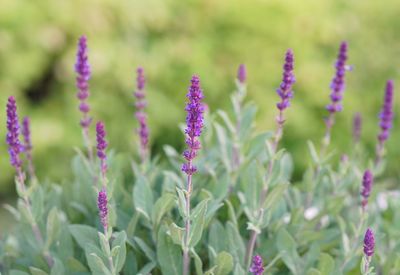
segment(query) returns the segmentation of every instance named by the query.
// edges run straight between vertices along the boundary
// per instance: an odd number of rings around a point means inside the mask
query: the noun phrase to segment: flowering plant
[[[295,82],[295,57],[293,49],[285,53],[282,82],[277,91],[280,101],[277,105],[276,130],[257,133],[255,127],[256,104],[246,101],[248,72],[243,64],[239,66],[236,82],[236,89],[231,98],[233,109],[231,114],[222,110],[211,112],[206,104],[207,87],[203,91],[200,79],[197,75],[192,76],[187,95],[186,122],[182,135],[187,147],[182,154],[166,144],[163,152],[150,152],[151,137],[147,117],[144,68],[137,68],[137,86],[134,96],[138,126],[136,130],[138,143],[137,157],[114,153],[106,139],[106,125],[102,122],[96,122],[96,146],[90,133],[92,119],[89,115],[89,87],[90,71],[87,39],[83,37],[79,40],[76,66],[79,107],[83,117],[80,122],[84,140],[82,149],[78,149],[71,166],[73,178],[59,184],[43,181],[35,176],[33,142],[30,137],[31,130],[28,117],[24,119],[20,128],[16,99],[12,95],[7,102],[7,140],[11,164],[16,170],[17,207],[5,206],[17,220],[16,228],[0,242],[0,269],[3,274],[19,275],[68,274],[183,274],[214,275],[235,274],[350,274],[373,274],[374,270],[379,274],[400,274],[399,212],[400,204],[392,183],[383,177],[385,165],[385,144],[393,124],[394,81],[388,81],[379,118],[380,132],[377,136],[376,154],[371,157],[362,145],[362,122],[360,114],[355,115],[353,133],[348,139],[354,143],[353,151],[343,154],[338,163],[333,156],[338,152],[331,149],[331,133],[343,107],[345,74],[348,69],[348,45],[344,41],[340,46],[335,75],[331,85],[331,103],[327,106],[326,131],[320,149],[311,141],[307,142],[310,154],[309,166],[301,179],[292,179],[293,164],[290,152],[280,148],[280,140],[291,134],[283,129],[288,122],[285,113],[294,94]]]

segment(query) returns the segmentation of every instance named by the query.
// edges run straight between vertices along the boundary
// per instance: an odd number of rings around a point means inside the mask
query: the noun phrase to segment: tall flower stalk
[[[24,139],[24,143],[23,145],[24,151],[28,164],[28,169],[30,176],[31,179],[36,179],[35,170],[33,162],[32,153],[32,148],[33,148],[31,140],[30,121],[29,117],[24,117],[22,123],[22,132],[21,130]]]
[[[91,72],[90,65],[88,61],[88,53],[87,40],[86,36],[81,36],[78,42],[78,47],[76,57],[75,70],[77,74],[76,81],[76,85],[78,90],[77,97],[80,100],[79,109],[82,114],[82,117],[80,121],[80,124],[82,128],[83,138],[88,151],[88,156],[91,163],[93,164],[94,159],[92,145],[90,139],[89,133],[89,129],[92,119],[89,115],[90,107],[87,101],[90,94],[89,89],[89,84],[88,82],[91,76]]]
[[[25,175],[22,169],[22,163],[20,155],[24,148],[19,139],[20,129],[19,120],[18,118],[16,101],[14,97],[10,96],[7,103],[7,131],[6,141],[8,145],[8,150],[10,157],[10,161],[11,165],[15,168],[16,172],[16,186],[18,195],[20,196],[23,202],[24,206],[26,210],[28,222],[30,223],[32,230],[36,240],[41,247],[45,246],[44,245],[44,240],[42,234],[33,214],[31,205],[26,188],[25,181]],[[48,251],[44,251],[43,254],[46,260],[49,267],[52,267],[54,262]]]
[[[323,140],[323,144],[321,152],[323,155],[330,143],[332,127],[334,123],[335,113],[342,111],[343,108],[342,103],[343,95],[345,88],[345,73],[348,68],[346,64],[348,57],[347,53],[348,49],[348,45],[347,42],[342,42],[340,46],[336,64],[335,63],[336,73],[330,85],[331,91],[330,97],[331,103],[325,107],[329,113],[329,116],[325,119],[326,129],[325,134]]]
[[[365,211],[365,209],[368,203],[368,199],[371,193],[373,182],[373,175],[371,171],[370,170],[366,170],[363,176],[362,184],[362,188],[361,192],[362,200],[361,204],[362,206],[362,210]]]
[[[234,110],[236,117],[236,121],[235,130],[236,132],[234,136],[234,141],[232,153],[232,157],[233,169],[238,169],[240,165],[241,161],[240,148],[240,142],[239,138],[241,129],[241,121],[242,113],[243,101],[246,95],[247,83],[246,84],[247,78],[247,70],[245,64],[240,64],[238,68],[237,75],[236,83],[237,89],[236,93],[232,97],[232,99]]]
[[[273,155],[276,151],[279,143],[282,137],[283,133],[283,127],[285,122],[284,111],[286,109],[290,106],[290,101],[294,94],[292,87],[295,82],[294,67],[294,56],[293,52],[290,48],[286,53],[285,58],[285,62],[283,68],[283,72],[282,81],[279,87],[276,92],[282,100],[276,104],[279,113],[276,118],[277,128],[274,139],[272,145],[272,149]],[[246,267],[248,267],[250,264],[258,234],[260,233],[255,230],[252,230],[250,238],[247,247],[245,258]],[[258,212],[258,216],[261,221],[263,213],[262,205],[263,205],[267,195],[268,191],[268,185],[266,185],[261,192],[260,197],[260,207]],[[270,160],[268,165],[266,177],[268,178],[271,174],[273,169],[274,164],[274,160]]]
[[[190,237],[190,202],[192,190],[192,176],[197,170],[196,166],[192,163],[197,154],[198,150],[202,147],[199,138],[201,134],[203,126],[203,119],[204,106],[202,102],[203,96],[202,90],[200,86],[200,80],[198,76],[194,75],[191,80],[191,85],[189,88],[187,95],[188,101],[185,109],[187,113],[186,120],[186,129],[185,129],[187,149],[184,151],[183,155],[186,161],[182,166],[182,170],[187,176],[186,193],[185,191],[186,199],[186,207],[185,228],[183,258],[183,275],[187,275],[190,274],[189,237]]]
[[[109,202],[107,192],[107,179],[106,175],[107,171],[107,162],[106,151],[108,144],[105,138],[106,134],[105,127],[103,122],[97,122],[96,127],[97,153],[97,155],[100,161],[100,165],[101,179],[102,185],[101,189],[98,193],[97,202],[99,213],[100,221],[103,228],[104,236],[99,232],[100,238],[104,239],[104,245],[109,247],[104,251],[109,254],[107,255],[111,274],[117,274],[113,261],[111,253],[110,240],[112,233],[112,229],[109,225],[108,217],[108,204]]]
[[[137,70],[137,89],[134,93],[136,100],[135,106],[136,110],[135,116],[138,121],[139,125],[137,131],[139,138],[139,144],[140,142],[139,149],[142,163],[146,161],[149,155],[149,145],[148,147],[149,139],[149,131],[147,121],[147,115],[145,111],[147,104],[145,97],[146,93],[145,92],[145,81],[144,70],[140,66]]]
[[[376,148],[376,152],[375,165],[377,166],[381,163],[384,153],[384,145],[390,134],[390,129],[392,128],[393,118],[393,106],[394,88],[394,84],[392,80],[388,80],[386,86],[384,100],[383,104],[382,109],[379,116],[380,117],[380,121],[379,125],[381,130],[378,136],[378,143]]]

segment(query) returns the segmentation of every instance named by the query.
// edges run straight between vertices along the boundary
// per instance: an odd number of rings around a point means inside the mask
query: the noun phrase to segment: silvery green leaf
[[[322,275],[322,273],[318,270],[314,268],[312,268],[308,270],[306,275]]]
[[[152,215],[153,205],[153,195],[151,187],[149,182],[145,177],[141,175],[137,175],[137,177],[133,190],[133,200],[135,207],[136,211],[140,212],[147,220],[151,220],[150,219]]]
[[[54,263],[51,269],[51,275],[64,275],[65,273],[65,269],[63,264],[59,259],[55,258],[54,258]]]
[[[136,242],[141,249],[149,260],[153,262],[156,262],[156,255],[152,248],[149,247],[142,239],[138,237],[134,237],[135,242]]]
[[[227,250],[227,242],[225,229],[221,223],[217,220],[216,220],[211,223],[209,230],[208,241],[208,245],[213,247],[216,252],[218,253],[222,251]]]
[[[162,218],[165,214],[171,210],[174,205],[175,201],[175,197],[173,194],[169,193],[165,193],[157,200],[154,206],[153,211],[152,220],[153,224],[157,227],[159,224]]]
[[[90,253],[92,254],[88,255],[88,264],[93,275],[112,275],[111,271],[108,269],[102,259],[94,253]]]
[[[84,264],[83,264],[79,261],[76,259],[72,257],[69,257],[66,264],[68,268],[68,269],[74,272],[82,272],[80,273],[88,272],[88,271]]]
[[[226,275],[230,273],[232,271],[233,267],[233,259],[231,255],[225,251],[221,251],[217,256],[215,261],[216,263],[215,275]]]
[[[224,202],[228,209],[228,213],[229,219],[234,225],[237,225],[237,219],[236,215],[235,210],[232,204],[229,200],[224,200]]]
[[[29,275],[28,273],[18,270],[10,270],[10,273],[8,274],[13,275]]]
[[[273,132],[269,131],[256,135],[250,142],[249,149],[247,155],[246,153],[246,158],[250,160],[254,159],[262,153],[264,152],[267,156],[266,149],[266,144],[271,137],[273,137]]]
[[[238,264],[236,264],[233,272],[233,275],[245,275],[247,274],[243,268]]]
[[[186,208],[186,194],[184,190],[182,189],[176,188],[176,189],[178,196],[178,209],[182,218],[184,218],[188,217],[188,214]]]
[[[333,274],[335,267],[335,263],[333,259],[329,254],[323,253],[322,253],[320,257],[318,265],[318,269],[321,273],[321,275],[329,275]]]
[[[189,247],[194,247],[200,240],[202,235],[203,227],[204,227],[207,208],[208,199],[201,201],[194,209],[192,213],[190,218],[192,222],[192,225],[189,237]]]
[[[260,168],[256,161],[252,161],[248,166],[245,171],[243,179],[244,181],[245,195],[245,199],[246,205],[250,210],[252,214],[258,212],[259,206],[260,190],[262,190],[263,181],[262,177],[260,173]],[[253,221],[252,217],[247,217]],[[254,214],[250,215],[253,216]]]
[[[29,267],[29,269],[32,275],[48,275],[48,273],[38,268],[33,267]]]
[[[175,190],[176,187],[183,189],[185,185],[184,182],[181,177],[180,177],[175,173],[171,171],[163,171],[164,177],[164,185],[167,190]]]
[[[194,263],[195,267],[196,275],[203,275],[203,264],[201,259],[195,251],[194,249],[190,249],[191,256],[194,258]]]
[[[122,274],[127,275],[134,275],[138,274],[137,265],[137,260],[133,252],[132,251],[128,251],[124,267],[122,273]]]
[[[85,225],[75,224],[73,225],[69,225],[69,230],[79,246],[83,249],[85,249],[89,243],[90,244],[97,246],[99,244],[98,240],[98,236],[97,232],[98,232],[95,228]]]
[[[158,233],[157,244],[157,257],[162,273],[166,275],[182,275],[182,252],[180,247],[172,242],[172,240],[166,233],[167,229],[163,226],[161,226]]]
[[[49,213],[47,218],[46,233],[46,237],[47,237],[45,246],[46,250],[49,249],[54,240],[57,239],[60,229],[60,224],[58,216],[57,208],[53,207],[51,211]]]
[[[228,171],[232,171],[231,162],[231,158],[227,148],[231,148],[225,129],[219,124],[214,122],[214,126],[216,130],[217,136],[219,143],[220,156],[222,161],[223,162],[225,167]]]
[[[138,275],[147,275],[151,274],[151,271],[156,267],[156,263],[154,262],[149,262],[151,263],[147,263],[137,274]]]
[[[106,237],[103,233],[99,232],[98,233],[99,238],[100,246],[102,250],[105,254],[106,255],[110,255],[110,246],[108,241]]]
[[[245,245],[243,241],[242,237],[236,225],[229,221],[228,221],[226,225],[226,231],[228,243],[228,250],[232,255],[237,267],[237,265],[244,265],[245,251]]]
[[[290,184],[284,183],[283,183],[276,185],[274,188],[267,193],[267,196],[264,202],[263,207],[266,210],[271,210],[283,196],[285,192],[289,185]]]
[[[217,113],[223,120],[226,126],[229,130],[231,133],[235,133],[236,130],[234,125],[233,123],[226,112],[222,110],[218,110]]]
[[[182,247],[183,250],[183,246],[184,236],[185,229],[176,225],[175,223],[171,223],[169,226],[169,230],[168,232],[174,244],[176,244]]]
[[[295,241],[291,235],[283,228],[281,228],[278,233],[276,241],[277,247],[279,251],[282,256],[282,259],[287,267],[290,269],[293,274],[301,274],[300,270],[300,266],[298,266],[300,262],[300,258],[297,252],[297,246]]]
[[[240,127],[239,136],[241,141],[244,141],[252,131],[251,130],[257,109],[255,105],[251,104],[247,104],[243,109],[242,111],[242,115],[240,121]]]
[[[117,255],[113,255],[113,253],[111,253],[113,256],[113,261],[115,270],[117,273],[121,271],[125,262],[126,256],[126,241],[127,237],[125,231],[121,231],[114,234],[114,238],[112,242],[112,252],[116,252],[113,250],[119,247],[119,249]]]

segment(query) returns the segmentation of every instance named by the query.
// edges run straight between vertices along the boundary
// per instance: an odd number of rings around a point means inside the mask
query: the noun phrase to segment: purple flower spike
[[[290,48],[286,53],[285,59],[285,63],[283,67],[284,73],[283,71],[283,76],[281,85],[280,86],[277,90],[277,94],[281,97],[281,102],[277,103],[277,107],[280,111],[281,112],[290,106],[290,100],[293,96],[292,86],[295,82],[295,77],[293,72],[294,66],[294,57],[293,52]],[[278,119],[278,123],[284,123],[283,118],[281,115]]]
[[[182,167],[182,171],[186,173],[187,175],[191,175],[196,172],[196,167],[192,164],[192,160],[196,157],[197,153],[201,146],[200,142],[197,138],[201,135],[203,124],[203,118],[204,106],[202,102],[203,97],[202,90],[200,87],[200,80],[198,76],[194,75],[191,80],[191,85],[187,94],[188,101],[185,109],[187,113],[186,122],[187,126],[185,130],[186,137],[186,142],[188,149],[184,151],[183,155],[187,161]]]
[[[133,94],[136,98],[136,104],[135,102],[136,111],[135,115],[139,123],[139,127],[137,131],[140,139],[140,150],[142,161],[144,161],[148,154],[149,132],[147,121],[147,116],[145,110],[147,104],[145,98],[145,83],[144,70],[140,66],[137,70],[137,91]]]
[[[340,46],[337,61],[335,65],[336,69],[336,73],[331,83],[330,87],[332,91],[330,96],[332,103],[325,108],[332,114],[341,111],[343,107],[341,103],[345,86],[345,73],[348,68],[346,65],[347,57],[348,44],[346,42],[342,42]]]
[[[103,188],[98,194],[98,207],[100,219],[102,225],[104,229],[104,234],[108,233],[107,232],[108,222],[108,203],[107,194],[105,188]]]
[[[364,253],[367,257],[371,257],[374,254],[375,240],[373,231],[369,228],[368,228],[365,234],[364,241]]]
[[[241,84],[244,84],[246,82],[247,78],[247,73],[246,66],[244,64],[240,64],[238,70],[237,74],[237,78]]]
[[[24,143],[23,148],[28,162],[29,172],[31,177],[33,178],[35,177],[35,173],[33,164],[32,155],[32,145],[31,138],[30,125],[30,121],[28,117],[24,117],[23,121],[22,122],[22,131],[21,131],[24,138]]]
[[[97,148],[97,155],[99,158],[101,162],[101,169],[103,177],[104,177],[107,169],[106,159],[106,155],[105,151],[108,145],[105,139],[106,134],[105,127],[103,122],[97,122],[96,127]]]
[[[373,183],[373,175],[371,171],[370,170],[366,170],[363,176],[362,184],[362,188],[361,195],[363,197],[362,204],[363,209],[364,209],[368,202],[368,199],[370,195]]]
[[[261,256],[257,255],[256,254],[253,258],[252,264],[249,271],[254,275],[262,275],[264,271],[263,262]]]
[[[362,120],[361,114],[360,113],[356,113],[354,116],[353,121],[353,139],[355,143],[359,143],[359,142],[361,138]]]
[[[22,162],[21,162],[19,154],[21,153],[22,149],[19,138],[19,133],[20,129],[18,117],[17,110],[16,102],[14,96],[10,96],[8,99],[7,108],[7,126],[8,132],[6,137],[6,141],[9,147],[8,152],[9,150],[10,160],[11,164],[18,170],[20,170]]]
[[[80,123],[83,128],[88,128],[91,123],[91,119],[88,115],[89,110],[90,112],[90,107],[86,101],[89,96],[89,86],[88,82],[91,76],[91,71],[90,66],[88,60],[88,55],[87,40],[86,36],[81,36],[78,43],[78,48],[76,57],[75,70],[77,74],[76,81],[76,85],[78,89],[77,97],[80,101],[79,110],[83,113],[83,117]]]
[[[380,124],[381,131],[379,135],[378,136],[378,140],[383,143],[383,142],[387,140],[389,136],[389,132],[392,127],[393,113],[393,96],[394,84],[392,80],[387,81],[387,82],[384,100],[383,106],[380,115]]]

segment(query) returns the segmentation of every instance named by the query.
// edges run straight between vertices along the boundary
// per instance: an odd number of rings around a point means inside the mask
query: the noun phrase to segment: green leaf
[[[58,217],[58,213],[56,207],[53,207],[49,213],[47,218],[46,233],[46,237],[47,237],[45,246],[46,250],[49,249],[54,240],[58,238],[57,237],[60,231],[60,223]]]
[[[38,268],[33,267],[29,267],[29,269],[31,273],[31,275],[47,275],[49,274],[44,271]]]
[[[231,133],[235,133],[236,131],[235,127],[231,120],[226,112],[222,110],[218,110],[217,113],[223,120],[225,124]]]
[[[208,245],[212,246],[217,253],[222,251],[227,250],[227,238],[226,234],[225,229],[221,223],[217,220],[216,220],[211,223],[209,230],[208,241]]]
[[[217,266],[215,271],[215,275],[224,275],[228,274],[232,271],[233,267],[233,260],[232,256],[228,253],[224,251],[218,254],[215,261]]]
[[[232,255],[235,263],[243,266],[244,264],[245,252],[245,245],[242,237],[236,225],[235,225],[231,222],[227,222],[226,227],[226,231],[228,243],[228,250]]]
[[[312,268],[307,271],[307,275],[322,275],[322,273],[318,270],[314,268]]]
[[[256,106],[252,104],[247,104],[243,110],[242,115],[240,121],[240,127],[239,136],[241,141],[245,140],[250,133],[252,132],[251,129],[255,116],[257,110]]]
[[[162,274],[169,275],[182,275],[182,254],[181,249],[178,245],[174,244],[172,240],[166,233],[167,228],[161,226],[158,233],[157,252],[157,258],[161,268]]]
[[[193,247],[200,241],[205,222],[205,216],[207,209],[207,207],[208,199],[207,199],[200,202],[193,211],[193,212],[192,216],[191,214],[192,226],[189,237],[189,247]]]
[[[156,267],[156,263],[152,262],[148,263],[136,274],[139,275],[147,275],[151,274],[151,271]]]
[[[197,275],[203,275],[203,264],[201,259],[197,253],[196,253],[194,249],[190,249],[191,255],[194,259],[195,270]]]
[[[114,234],[114,239],[112,242],[113,252],[115,248],[120,247],[118,251],[117,255],[113,255],[113,261],[115,269],[117,273],[121,271],[124,265],[126,257],[126,241],[127,237],[125,231],[124,231],[119,232]]]
[[[135,209],[143,215],[148,220],[150,220],[151,215],[152,217],[153,203],[154,203],[152,190],[148,181],[145,177],[141,175],[137,175],[137,177],[133,190],[133,196]]]
[[[54,264],[52,268],[51,269],[51,275],[61,275],[65,274],[65,269],[63,264],[59,259],[55,258],[54,259]]]
[[[135,242],[136,242],[141,249],[143,251],[147,258],[153,262],[156,262],[156,257],[155,253],[143,240],[138,237],[134,237]]]
[[[185,191],[183,189],[177,188],[176,189],[178,196],[178,209],[181,216],[181,217],[185,219],[188,215],[186,208],[186,198]]]
[[[185,229],[178,226],[174,223],[171,223],[169,226],[169,230],[168,232],[173,242],[174,243],[182,247],[183,249],[183,241]]]
[[[98,233],[99,238],[100,246],[102,250],[105,254],[106,255],[110,255],[110,246],[108,241],[106,237],[103,233],[99,232]]]
[[[16,270],[11,270],[9,274],[12,275],[30,275],[27,273],[22,271]]]
[[[165,193],[157,200],[154,206],[152,218],[153,223],[157,228],[162,218],[165,214],[166,213],[170,211],[174,205],[175,200],[175,196],[173,194],[169,193]]]
[[[309,141],[308,139],[307,144],[309,148],[310,154],[312,158],[313,162],[315,165],[320,163],[319,155],[318,154],[314,145],[311,141]]]
[[[97,232],[98,232],[95,228],[85,225],[75,224],[73,225],[69,225],[69,230],[79,246],[83,249],[85,249],[89,243],[90,244],[97,246],[99,244],[98,240],[98,236]]]
[[[76,259],[72,257],[70,258],[68,258],[67,263],[68,269],[69,269],[74,272],[88,272],[87,268],[80,262]]]
[[[329,254],[323,253],[322,253],[319,261],[318,268],[322,275],[329,275],[333,273],[334,272],[335,264],[334,260],[333,259]]]
[[[277,238],[277,247],[279,251],[282,256],[282,259],[287,267],[291,270],[293,274],[299,274],[299,270],[297,266],[300,260],[300,258],[297,252],[297,246],[295,241],[291,235],[283,228],[281,228],[278,233]]]
[[[111,271],[107,268],[102,259],[94,253],[91,253],[88,258],[88,264],[93,274],[100,275],[100,274],[105,275],[112,275]]]
[[[233,272],[233,275],[245,275],[247,274],[243,268],[238,264],[236,264]]]
[[[268,211],[276,205],[278,201],[282,198],[285,191],[289,185],[290,184],[283,183],[275,186],[268,194],[263,205],[263,208]]]

